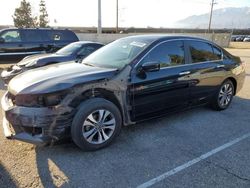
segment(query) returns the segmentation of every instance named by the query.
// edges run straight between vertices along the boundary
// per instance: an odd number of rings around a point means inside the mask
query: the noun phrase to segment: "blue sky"
[[[179,20],[192,15],[197,15],[209,12],[211,0],[119,0],[119,25],[126,27],[148,27],[146,26],[155,27],[174,27],[174,23]],[[97,26],[97,4],[98,0],[45,0],[46,2],[50,20],[50,25],[67,26]],[[21,0],[1,0],[0,13],[0,25],[13,25],[12,17],[15,8],[19,6]],[[116,0],[102,0],[102,26],[114,27],[116,22],[115,17]],[[250,0],[216,0],[217,4],[215,5],[215,9],[229,7],[239,7],[250,6]],[[33,9],[34,15],[38,15],[38,5],[40,0],[28,0],[31,4]],[[57,23],[53,23],[56,18]]]

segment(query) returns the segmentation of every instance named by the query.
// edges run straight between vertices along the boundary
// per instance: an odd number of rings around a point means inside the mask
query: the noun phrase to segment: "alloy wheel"
[[[219,94],[219,98],[218,96],[219,103],[221,107],[225,107],[230,103],[233,96],[233,86],[229,83],[225,83],[221,88]]]
[[[104,109],[99,109],[101,110],[97,110],[88,115],[83,124],[82,129],[82,134],[86,141],[92,144],[101,144],[105,142],[110,139],[114,132],[116,124],[116,121],[113,114],[109,111]]]

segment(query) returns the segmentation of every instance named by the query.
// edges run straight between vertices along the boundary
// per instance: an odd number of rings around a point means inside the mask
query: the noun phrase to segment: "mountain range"
[[[232,28],[243,29],[250,28],[250,7],[233,8],[231,7],[229,8],[217,9],[213,11],[212,21],[211,28],[217,29],[228,28]],[[175,26],[181,28],[199,28],[203,29],[208,27],[210,13],[205,13],[207,14],[198,15],[194,15],[186,18],[177,22]]]

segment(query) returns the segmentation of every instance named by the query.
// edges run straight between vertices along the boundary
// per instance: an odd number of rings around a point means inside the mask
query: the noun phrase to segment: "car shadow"
[[[38,172],[42,183],[44,187],[116,187],[119,185],[129,187],[134,187],[136,181],[140,182],[145,175],[147,167],[150,166],[150,170],[157,167],[152,166],[157,160],[164,165],[165,161],[169,161],[169,165],[174,164],[174,161],[178,161],[183,157],[182,151],[179,154],[178,147],[187,147],[187,151],[194,146],[188,146],[190,140],[185,140],[185,137],[192,140],[191,132],[184,132],[191,135],[184,135],[181,131],[182,128],[186,129],[185,120],[198,118],[197,116],[202,117],[207,114],[221,117],[220,113],[224,116],[231,116],[232,113],[236,117],[240,118],[249,112],[250,103],[250,99],[245,99],[235,96],[232,105],[225,111],[219,112],[210,110],[206,107],[201,107],[187,111],[172,114],[160,119],[147,121],[133,126],[124,127],[120,135],[112,145],[104,149],[93,152],[86,152],[82,151],[71,142],[62,143],[57,145],[45,147],[36,147],[36,160]],[[202,122],[190,122],[196,124],[195,130]],[[168,144],[167,139],[170,138],[174,141]],[[166,155],[163,160],[161,158],[162,152]],[[179,142],[182,136],[185,141]],[[183,124],[181,128],[176,126],[176,124],[180,125]],[[207,131],[203,129],[198,129],[198,131]],[[178,136],[178,133],[183,134]],[[175,147],[173,143],[177,144]]]
[[[17,187],[17,186],[9,173],[5,167],[0,163],[0,184],[2,188],[13,188]]]

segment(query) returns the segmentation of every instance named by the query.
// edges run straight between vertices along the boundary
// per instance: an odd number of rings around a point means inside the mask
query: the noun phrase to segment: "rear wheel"
[[[71,129],[71,133],[73,141],[83,150],[96,150],[108,146],[114,139],[119,133],[121,129],[121,125],[122,121],[119,109],[111,102],[101,98],[94,98],[86,101],[81,104],[79,109],[74,118]]]
[[[213,109],[218,110],[224,110],[228,108],[231,103],[232,99],[233,99],[234,91],[234,85],[231,80],[228,80],[224,81],[219,90],[214,97],[212,101],[212,105]]]

